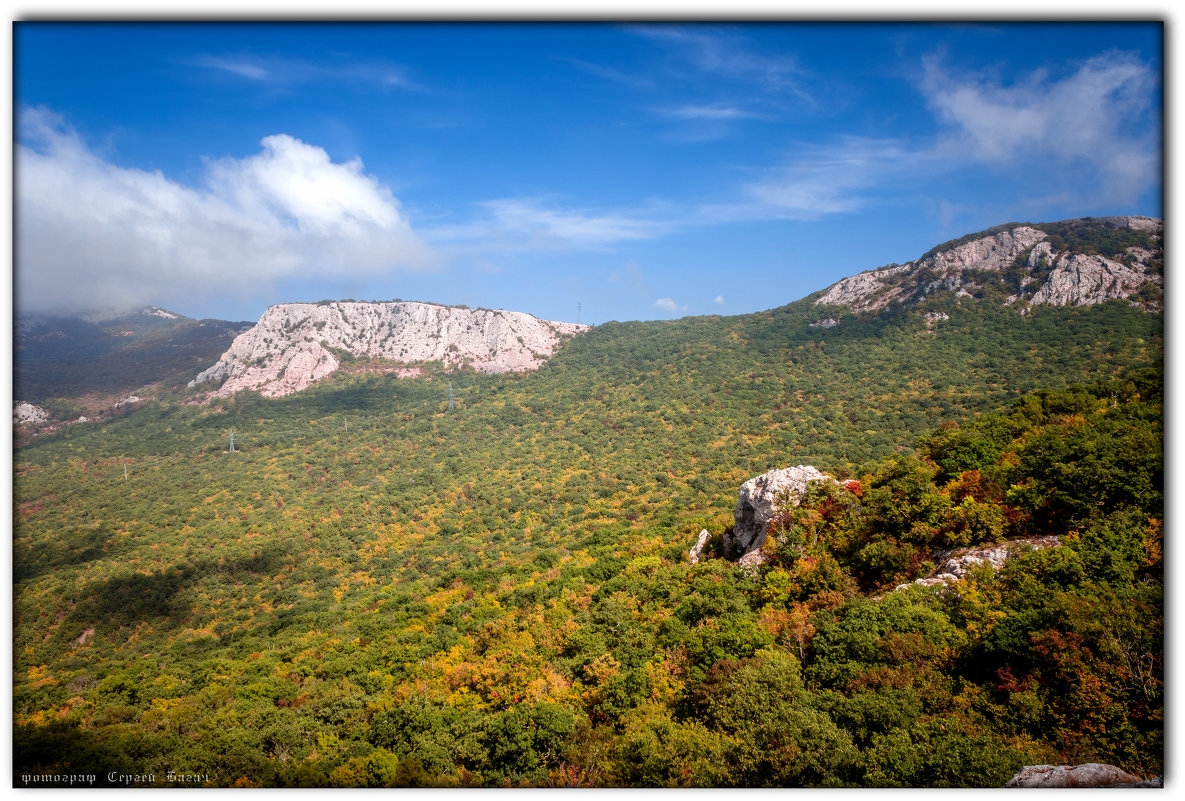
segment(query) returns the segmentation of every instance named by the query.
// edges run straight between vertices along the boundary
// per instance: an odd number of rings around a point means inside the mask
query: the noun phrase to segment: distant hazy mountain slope
[[[879,311],[892,302],[917,302],[942,291],[961,297],[997,294],[1002,304],[1073,306],[1092,305],[1114,299],[1127,299],[1150,311],[1161,307],[1163,272],[1163,221],[1145,217],[1107,217],[1038,224],[1008,224],[940,246],[917,260],[847,277],[829,288],[815,304],[845,306],[855,311]]]
[[[467,363],[479,372],[492,373],[527,371],[537,368],[569,337],[586,330],[587,326],[542,320],[521,312],[443,306],[429,303],[397,301],[369,303],[344,301],[336,302],[279,304],[269,308],[254,327],[238,337],[217,364],[199,374],[189,385],[223,381],[215,396],[228,396],[241,389],[256,389],[266,396],[277,397],[298,391],[333,373],[339,366],[341,352],[352,356],[375,357],[406,364],[429,361],[443,363],[447,368]]]
[[[51,398],[76,398],[90,394],[119,395],[192,370],[215,359],[249,323],[193,319],[153,306],[132,312],[83,318],[43,315],[17,315],[14,324],[14,400],[38,403]]]

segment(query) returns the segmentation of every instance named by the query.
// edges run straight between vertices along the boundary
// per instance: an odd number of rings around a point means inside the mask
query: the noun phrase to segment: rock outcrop
[[[1075,766],[1067,765],[1036,765],[1024,767],[1003,786],[1010,788],[1078,788],[1146,786],[1151,787],[1162,786],[1161,783],[1143,781],[1138,777],[1112,765],[1100,763],[1089,763]]]
[[[919,578],[910,583],[898,585],[894,590],[899,590],[913,585],[928,586],[944,586],[963,579],[972,567],[987,564],[994,570],[999,570],[1008,559],[1030,550],[1056,547],[1060,546],[1060,538],[1051,536],[1012,540],[1004,543],[947,550],[933,554],[939,566],[930,576]]]
[[[48,413],[40,407],[30,403],[24,402],[14,402],[13,425],[30,424],[35,425],[47,422],[50,419]]]
[[[1091,305],[1114,299],[1131,299],[1150,285],[1156,290],[1136,304],[1151,311],[1160,309],[1159,292],[1163,280],[1156,266],[1164,251],[1159,246],[1163,221],[1145,217],[1108,217],[1055,224],[1147,232],[1146,240],[1158,248],[1131,247],[1110,256],[1078,251],[1062,243],[1060,251],[1051,244],[1049,233],[1037,226],[1018,225],[953,246],[904,265],[896,264],[843,279],[829,288],[815,304],[845,306],[857,311],[877,311],[894,301],[918,302],[940,291],[949,291],[959,298],[978,292],[992,273],[1000,275],[1020,264],[1026,272],[1019,277],[1019,288],[1004,301],[1005,305],[1020,303],[1022,307],[1044,305]]]
[[[941,289],[967,294],[966,287],[973,285],[967,273],[969,269],[999,271],[1011,265],[1017,257],[1047,236],[1044,232],[1027,226],[1018,227],[976,240],[923,259],[903,265],[894,265],[842,279],[815,302],[819,305],[844,305],[859,311],[875,311],[883,308],[894,300],[923,297]]]
[[[1034,294],[1029,302],[1033,305],[1061,305],[1080,306],[1098,304],[1114,298],[1124,298],[1135,294],[1150,282],[1159,283],[1159,276],[1149,276],[1144,271],[1098,255],[1062,254],[1053,262],[1055,266],[1047,280]]]
[[[704,528],[699,534],[696,545],[689,551],[689,561],[692,565],[698,563],[701,555],[710,537],[709,532]]]
[[[382,359],[399,363],[440,362],[448,368],[466,364],[481,372],[492,373],[533,370],[540,366],[567,338],[587,330],[588,326],[542,320],[521,312],[443,306],[429,303],[396,301],[371,303],[345,301],[335,302],[281,304],[270,307],[255,326],[238,336],[217,363],[198,375],[189,385],[222,382],[213,395],[221,398],[243,389],[254,389],[271,398],[299,391],[335,372],[340,366],[339,353]]]
[[[731,532],[725,532],[724,542],[725,554],[738,554],[742,563],[748,564],[760,563],[759,550],[765,541],[769,523],[782,508],[782,500],[796,506],[813,482],[835,480],[811,466],[801,465],[782,469],[774,469],[748,480],[741,485],[734,515],[735,523]]]

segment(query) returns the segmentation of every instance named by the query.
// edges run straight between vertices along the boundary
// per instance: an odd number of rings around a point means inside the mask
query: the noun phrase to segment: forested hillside
[[[756,315],[603,325],[572,340],[534,374],[444,373],[430,365],[413,380],[353,370],[276,401],[245,390],[208,408],[153,402],[100,426],[81,424],[33,440],[14,455],[14,772],[154,774],[159,787],[167,770],[205,776],[209,785],[628,786],[1001,786],[1021,764],[1106,761],[1143,776],[1162,772],[1162,318],[1124,303],[1033,309],[1026,317],[993,304],[938,297],[822,328],[812,298]],[[752,573],[716,555],[689,566],[685,554],[703,527],[717,538],[731,523],[738,484],[770,467],[809,463],[855,484],[816,496],[782,522],[769,563]],[[935,548],[1057,533],[1064,543],[969,578],[950,591],[892,588],[925,573]]]
[[[86,395],[107,404],[145,385],[180,376],[213,362],[249,324],[214,320],[194,320],[157,307],[148,307],[143,310],[93,319],[17,314],[15,324],[13,394],[15,400],[48,405],[61,418],[87,408],[76,403]]]

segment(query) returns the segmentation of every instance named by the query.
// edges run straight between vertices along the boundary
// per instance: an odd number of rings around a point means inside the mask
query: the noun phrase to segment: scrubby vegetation
[[[1028,319],[968,302],[931,331],[913,309],[846,319],[835,329],[812,329],[815,311],[807,301],[754,316],[606,325],[576,339],[533,375],[426,374],[413,380],[354,373],[273,402],[245,391],[214,409],[153,403],[99,426],[78,425],[34,440],[14,454],[14,772],[133,774],[200,773],[211,786],[1001,786],[1022,763],[1107,761],[1144,776],[1163,771],[1163,648],[1161,319],[1123,305],[1035,311]],[[718,557],[688,565],[685,553],[704,526],[717,538],[731,522],[738,483],[771,467],[810,462],[842,480],[774,523],[765,566],[750,572]],[[934,550],[1038,534],[1059,534],[1063,545],[1018,556],[997,573],[983,570],[948,590],[893,587],[925,573]]]

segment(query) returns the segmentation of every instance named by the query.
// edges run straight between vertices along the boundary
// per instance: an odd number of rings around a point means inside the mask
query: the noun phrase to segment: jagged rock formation
[[[1144,782],[1138,777],[1112,765],[1097,763],[1089,763],[1077,766],[1063,765],[1037,765],[1023,767],[1004,787],[1040,788],[1079,788],[1141,786],[1157,787],[1163,785],[1155,782]]]
[[[13,421],[14,425],[28,424],[39,424],[47,422],[50,419],[48,413],[40,407],[30,403],[24,402],[14,402]]]
[[[835,481],[832,477],[819,471],[812,466],[801,465],[793,467],[770,470],[743,483],[740,488],[734,516],[735,522],[733,529],[724,535],[725,554],[740,554],[740,563],[748,565],[761,564],[760,549],[765,541],[769,523],[782,508],[783,498],[792,505],[796,505],[805,494],[811,483],[819,481]]]
[[[935,560],[941,564],[930,576],[917,579],[910,583],[898,585],[894,590],[899,590],[913,585],[930,586],[944,586],[964,578],[970,568],[987,563],[994,570],[999,570],[1008,559],[1032,549],[1052,548],[1060,546],[1060,539],[1054,536],[1012,540],[1005,543],[954,549],[934,553]]]
[[[1022,271],[1020,276],[1009,276],[1017,282],[1016,291],[1005,300],[1005,304],[1040,305],[1092,305],[1112,299],[1129,299],[1152,286],[1151,296],[1137,301],[1145,309],[1160,310],[1159,289],[1163,280],[1156,267],[1162,260],[1161,236],[1163,221],[1145,217],[1111,217],[1064,222],[1047,226],[1018,225],[946,248],[903,265],[891,265],[840,280],[815,301],[817,305],[844,305],[856,311],[878,311],[894,301],[918,302],[940,291],[948,291],[959,297],[967,297],[981,289],[994,273],[1002,280],[1006,272]],[[1055,249],[1046,227],[1057,230],[1057,226],[1138,231],[1153,248],[1132,246],[1110,256],[1075,251],[1069,244]]]
[[[397,301],[370,303],[346,301],[336,302],[278,304],[269,308],[254,327],[238,336],[216,364],[199,374],[189,385],[223,382],[213,395],[222,398],[242,389],[256,389],[269,398],[297,392],[333,373],[340,365],[339,353],[380,358],[405,364],[432,360],[450,367],[466,364],[484,373],[536,370],[568,337],[587,330],[588,326],[542,320],[521,312],[451,307],[427,303]]]
[[[1034,294],[1029,302],[1033,305],[1067,305],[1080,306],[1097,304],[1113,298],[1123,298],[1135,294],[1150,280],[1143,267],[1139,269],[1096,255],[1062,254],[1052,258],[1051,263],[1055,265],[1047,280]],[[1048,243],[1040,243],[1034,251],[1044,245]]]

